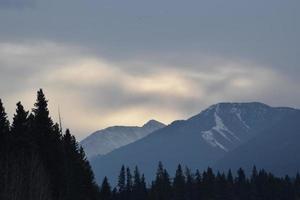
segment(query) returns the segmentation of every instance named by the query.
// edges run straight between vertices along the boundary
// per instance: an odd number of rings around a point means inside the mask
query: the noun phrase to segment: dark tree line
[[[64,134],[58,124],[54,124],[49,115],[48,104],[43,91],[39,90],[37,94],[37,99],[32,112],[26,111],[19,101],[11,126],[0,99],[0,200],[300,200],[300,174],[293,178],[289,177],[279,178],[263,170],[257,170],[254,166],[251,176],[247,177],[242,169],[238,170],[237,175],[233,175],[230,170],[226,173],[216,173],[210,168],[203,172],[198,171],[194,173],[187,168],[183,168],[179,165],[173,179],[169,174],[160,161],[155,178],[150,185],[146,184],[145,176],[141,173],[137,167],[132,171],[129,167],[122,166],[118,179],[117,187],[112,188],[106,176],[100,188],[95,184],[93,173],[83,150],[68,129]]]
[[[48,104],[42,89],[37,92],[37,99],[32,112],[26,111],[20,102],[17,104],[17,108],[11,126],[8,120],[3,106],[0,99],[0,200],[94,200],[99,199],[99,189],[95,182],[91,168],[86,158],[83,150],[76,141],[75,137],[71,135],[69,129],[63,134],[58,124],[54,124],[49,115]]]
[[[147,188],[144,176],[141,176],[137,167],[135,168],[133,177],[129,168],[122,167],[119,175],[117,187],[112,190],[108,182],[107,178],[105,178],[101,187],[101,196],[103,200],[188,200],[300,200],[300,177],[299,173],[295,178],[286,177],[282,178],[275,177],[274,175],[263,170],[257,170],[254,166],[251,176],[247,177],[243,169],[239,169],[234,177],[230,169],[227,173],[214,173],[212,169],[210,168],[201,173],[197,170],[194,174],[188,168],[184,169],[179,165],[176,171],[174,178],[171,179],[167,171],[163,166],[162,163],[159,163],[155,179]]]

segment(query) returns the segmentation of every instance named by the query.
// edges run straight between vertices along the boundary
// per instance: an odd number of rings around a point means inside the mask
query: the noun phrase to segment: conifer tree
[[[138,167],[136,166],[134,170],[133,182],[132,193],[132,199],[137,200],[143,198],[141,197],[142,193],[142,185],[140,173]]]
[[[233,177],[231,169],[229,169],[227,175],[227,180],[228,184],[233,185],[234,183]]]
[[[112,194],[111,187],[108,181],[107,177],[105,177],[102,183],[100,190],[100,196],[101,200],[110,200],[112,198]]]
[[[37,93],[37,99],[35,104],[35,108],[33,109],[34,117],[35,127],[40,133],[38,134],[50,134],[49,132],[52,130],[53,122],[49,115],[48,105],[48,101],[45,96],[42,89],[40,89]]]
[[[140,189],[139,193],[140,199],[146,199],[147,195],[147,188],[146,181],[144,173],[141,178],[140,185]]]
[[[2,142],[1,146],[4,146],[5,142],[5,140],[7,137],[9,133],[9,121],[7,119],[7,115],[5,111],[5,107],[4,109],[2,101],[0,98],[0,141]]]
[[[37,92],[37,100],[35,104],[35,108],[33,110],[34,117],[34,121],[33,130],[36,135],[35,137],[39,148],[40,157],[42,158],[45,168],[46,167],[51,179],[51,185],[53,188],[53,194],[54,198],[59,199],[63,199],[63,193],[61,188],[65,188],[65,181],[63,180],[64,174],[64,170],[61,165],[63,162],[63,149],[59,138],[53,125],[54,125],[52,120],[49,114],[48,105],[48,101],[47,101],[42,89]]]
[[[200,199],[203,194],[202,193],[203,188],[202,187],[202,176],[199,170],[196,170],[195,177],[195,199]]]
[[[178,200],[184,200],[185,198],[185,179],[181,165],[178,165],[173,183],[173,199]]]
[[[163,200],[169,200],[171,197],[171,184],[169,175],[166,169],[163,168],[163,166],[162,162],[159,162],[158,169],[157,168],[156,178],[153,185],[153,190],[152,190],[154,198],[156,199]]]
[[[75,198],[81,199],[86,197],[86,194],[89,194],[89,199],[97,199],[98,193],[91,168],[86,158],[85,154],[83,150],[76,141],[75,137],[71,135],[71,134],[68,128],[66,132],[62,138],[63,142],[64,151],[65,159],[64,164],[65,162],[65,174],[66,184],[64,193],[66,198],[73,199],[77,199]]]
[[[16,146],[17,145],[19,146],[28,144],[30,139],[28,132],[29,132],[28,113],[28,111],[25,111],[23,106],[22,106],[21,102],[18,102],[17,105],[16,113],[13,118],[13,121],[11,129],[12,137],[14,138],[14,142],[17,142]],[[27,148],[30,148],[28,145]]]
[[[5,109],[2,103],[2,101],[0,98],[0,199],[3,199],[4,187],[5,182],[4,181],[5,172],[5,168],[7,161],[7,155],[6,155],[8,151],[8,144],[7,142],[9,134],[9,122],[7,119],[7,115],[5,111]]]
[[[134,175],[133,180],[134,178],[133,187],[135,191],[139,189],[141,183],[141,179],[139,170],[137,166],[136,166],[134,170]]]
[[[129,167],[127,167],[126,170],[126,199],[129,200],[131,199],[131,194],[133,186],[132,177],[131,172]]]
[[[258,191],[258,173],[255,165],[252,170],[252,172],[250,180],[250,199],[253,200],[257,199],[259,198]]]
[[[125,194],[126,196],[125,192],[126,194],[126,176],[125,167],[124,164],[121,168],[120,173],[118,179],[118,183],[117,187],[118,187],[119,198],[122,200],[124,200],[126,198]]]
[[[205,170],[202,175],[202,195],[204,198],[213,199],[215,195],[214,191],[215,185],[214,186],[215,180],[215,176],[212,169],[210,168],[208,168],[206,172]]]
[[[82,194],[84,198],[85,193],[86,194],[90,194],[89,197],[90,200],[94,200],[98,199],[99,191],[99,189],[95,181],[94,175],[91,167],[89,162],[86,157],[85,153],[82,147],[80,146],[79,148],[78,155],[80,166],[81,175],[82,179],[82,184],[81,186],[83,190]]]
[[[185,199],[188,200],[192,200],[196,198],[196,186],[195,188],[196,184],[194,178],[194,176],[189,168],[186,168],[185,173],[186,178],[185,191]]]
[[[220,174],[222,173],[218,172],[216,177],[215,184],[215,194],[216,198],[214,199],[219,200],[224,200],[228,199],[229,200],[229,199],[227,195],[227,182],[226,177],[224,173]]]
[[[20,101],[19,103],[18,101],[17,105],[16,114],[14,114],[12,126],[11,129],[13,134],[15,132],[21,132],[19,133],[26,132],[27,128],[28,127],[26,123],[27,123],[28,111],[25,111],[23,106]]]
[[[243,169],[241,168],[240,168],[237,173],[238,176],[237,177],[235,183],[236,193],[238,197],[238,198],[245,199],[249,196],[249,193],[247,193],[247,181],[245,173]]]

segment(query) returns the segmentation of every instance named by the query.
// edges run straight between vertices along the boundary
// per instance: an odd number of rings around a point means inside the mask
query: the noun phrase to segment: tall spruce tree
[[[37,93],[37,99],[35,104],[35,108],[33,110],[34,116],[34,120],[36,131],[39,131],[38,135],[39,134],[50,134],[51,130],[52,130],[53,122],[51,118],[50,117],[48,107],[48,101],[45,96],[42,89],[40,89]]]
[[[237,175],[235,182],[236,193],[238,197],[238,198],[243,199],[247,199],[249,196],[248,189],[247,191],[248,183],[244,170],[241,167],[237,172],[238,177]]]
[[[139,170],[137,166],[136,166],[134,170],[134,174],[133,179],[134,179],[133,184],[133,190],[136,191],[139,189],[141,182],[141,178]]]
[[[7,115],[5,111],[5,109],[2,103],[2,101],[0,98],[0,199],[3,199],[4,197],[4,188],[5,180],[4,182],[6,164],[7,162],[8,142],[7,142],[9,134],[9,122],[7,119]]]
[[[203,172],[202,177],[202,197],[205,198],[210,199],[214,199],[215,197],[215,176],[213,172],[212,168],[208,168],[207,170]]]
[[[173,183],[173,199],[178,200],[185,200],[185,178],[181,165],[178,165]]]
[[[256,166],[254,166],[252,170],[252,173],[249,181],[250,187],[249,185],[250,189],[250,197],[248,197],[252,200],[254,200],[259,199],[258,190],[258,172]]]
[[[9,121],[7,119],[7,115],[1,99],[0,100],[0,136],[1,146],[4,146],[5,142],[5,140],[8,136],[9,132]]]
[[[140,199],[146,199],[146,198],[148,194],[146,182],[145,175],[143,174],[141,178],[140,185],[140,191],[139,193]]]
[[[129,167],[127,167],[126,170],[126,197],[124,197],[128,200],[130,200],[132,196],[132,189],[133,185],[131,172]]]
[[[64,199],[64,192],[60,189],[65,187],[65,182],[63,179],[64,175],[64,171],[61,165],[63,162],[63,151],[60,139],[57,135],[53,122],[49,114],[48,105],[48,101],[47,101],[42,89],[37,92],[37,100],[35,104],[35,108],[33,109],[34,117],[34,133],[36,134],[35,138],[36,138],[39,149],[40,156],[43,160],[44,166],[46,167],[51,179],[51,184],[53,192],[54,198],[59,199]]]
[[[94,175],[90,164],[86,157],[83,147],[80,146],[79,148],[78,155],[78,160],[80,164],[80,169],[81,183],[82,184],[81,187],[83,188],[82,197],[85,198],[86,198],[86,194],[89,194],[89,200],[97,200],[99,196],[99,189],[95,181]]]
[[[171,193],[172,191],[170,177],[166,169],[164,169],[162,162],[159,162],[158,169],[157,168],[156,178],[154,182],[152,192],[152,197],[153,195],[154,199],[163,200],[167,200],[171,199],[172,194]]]
[[[196,186],[195,179],[194,175],[189,168],[186,168],[185,173],[186,178],[185,191],[185,199],[188,200],[192,200],[196,198],[196,189],[195,184]]]
[[[227,195],[227,182],[226,177],[224,173],[220,174],[222,173],[218,172],[216,177],[215,184],[215,197],[216,195],[215,199],[218,200],[229,200],[228,196]]]
[[[133,187],[132,177],[131,172],[129,167],[127,167],[126,170],[126,191],[127,197],[125,198],[130,199],[130,195]]]
[[[107,177],[105,177],[100,188],[100,196],[101,200],[111,200],[112,196],[111,186],[110,185],[108,181]]]
[[[137,166],[136,166],[134,170],[133,180],[132,195],[132,199],[137,200],[141,198],[141,178],[139,170]]]
[[[126,173],[124,164],[121,168],[120,173],[118,177],[118,185],[117,185],[119,197],[120,200],[124,200],[126,197]]]
[[[14,140],[14,142],[16,142],[18,146],[28,145],[31,143],[30,139],[31,139],[28,133],[29,131],[28,111],[25,111],[23,106],[20,101],[17,104],[16,114],[14,114],[13,121],[11,129],[12,136]],[[25,147],[29,148],[31,147],[27,146]]]
[[[195,177],[195,199],[201,199],[201,198],[203,194],[202,189],[203,191],[202,184],[202,176],[199,170],[196,170]]]

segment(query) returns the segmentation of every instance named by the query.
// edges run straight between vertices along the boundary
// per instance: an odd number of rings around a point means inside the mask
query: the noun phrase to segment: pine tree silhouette
[[[99,200],[99,190],[94,180],[94,176],[88,161],[87,161],[83,150],[76,141],[75,137],[71,135],[69,129],[63,137],[58,124],[54,124],[49,115],[48,104],[43,91],[39,90],[37,93],[37,101],[32,113],[26,112],[20,101],[17,105],[16,113],[14,114],[12,126],[10,128],[2,102],[0,100],[0,175],[0,199],[11,200],[21,200],[25,199],[36,200],[54,200],[52,199],[63,200],[69,199],[76,200]]]
[[[100,190],[100,196],[101,200],[110,200],[112,198],[112,194],[111,187],[108,181],[107,177],[105,177],[102,183]]]
[[[173,183],[173,199],[178,200],[184,200],[185,198],[185,177],[183,173],[183,171],[181,165],[178,165]]]
[[[125,200],[126,198],[126,176],[125,167],[124,164],[121,168],[121,169],[118,179],[118,186],[117,184],[118,189],[119,199],[121,200]]]

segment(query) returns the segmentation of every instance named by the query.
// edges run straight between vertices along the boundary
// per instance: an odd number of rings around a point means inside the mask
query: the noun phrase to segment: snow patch
[[[223,121],[219,115],[218,116],[219,110],[219,104],[216,108],[214,115],[215,120],[215,124],[216,124],[212,129],[219,133],[222,136],[229,141],[232,142],[232,140],[225,134],[228,133],[232,136],[237,140],[240,140],[234,133],[227,128],[223,122]]]
[[[233,138],[239,141],[241,140],[231,131],[226,127],[223,121],[219,115],[219,106],[221,105],[217,105],[215,110],[214,115],[215,126],[209,130],[201,132],[203,133],[202,136],[209,144],[215,147],[217,146],[226,151],[229,151],[223,145],[214,138],[214,132],[218,133],[219,134],[224,138],[230,142],[233,143],[232,139],[229,138],[227,134],[229,133]]]
[[[248,129],[250,129],[249,125],[242,119],[241,115],[241,111],[240,110],[236,108],[232,108],[231,112],[235,114],[236,114],[237,117],[242,124]]]
[[[225,147],[215,139],[212,132],[210,131],[204,131],[202,135],[203,139],[209,143],[210,145],[214,147],[218,147],[224,150],[224,151],[228,152],[228,149]]]

